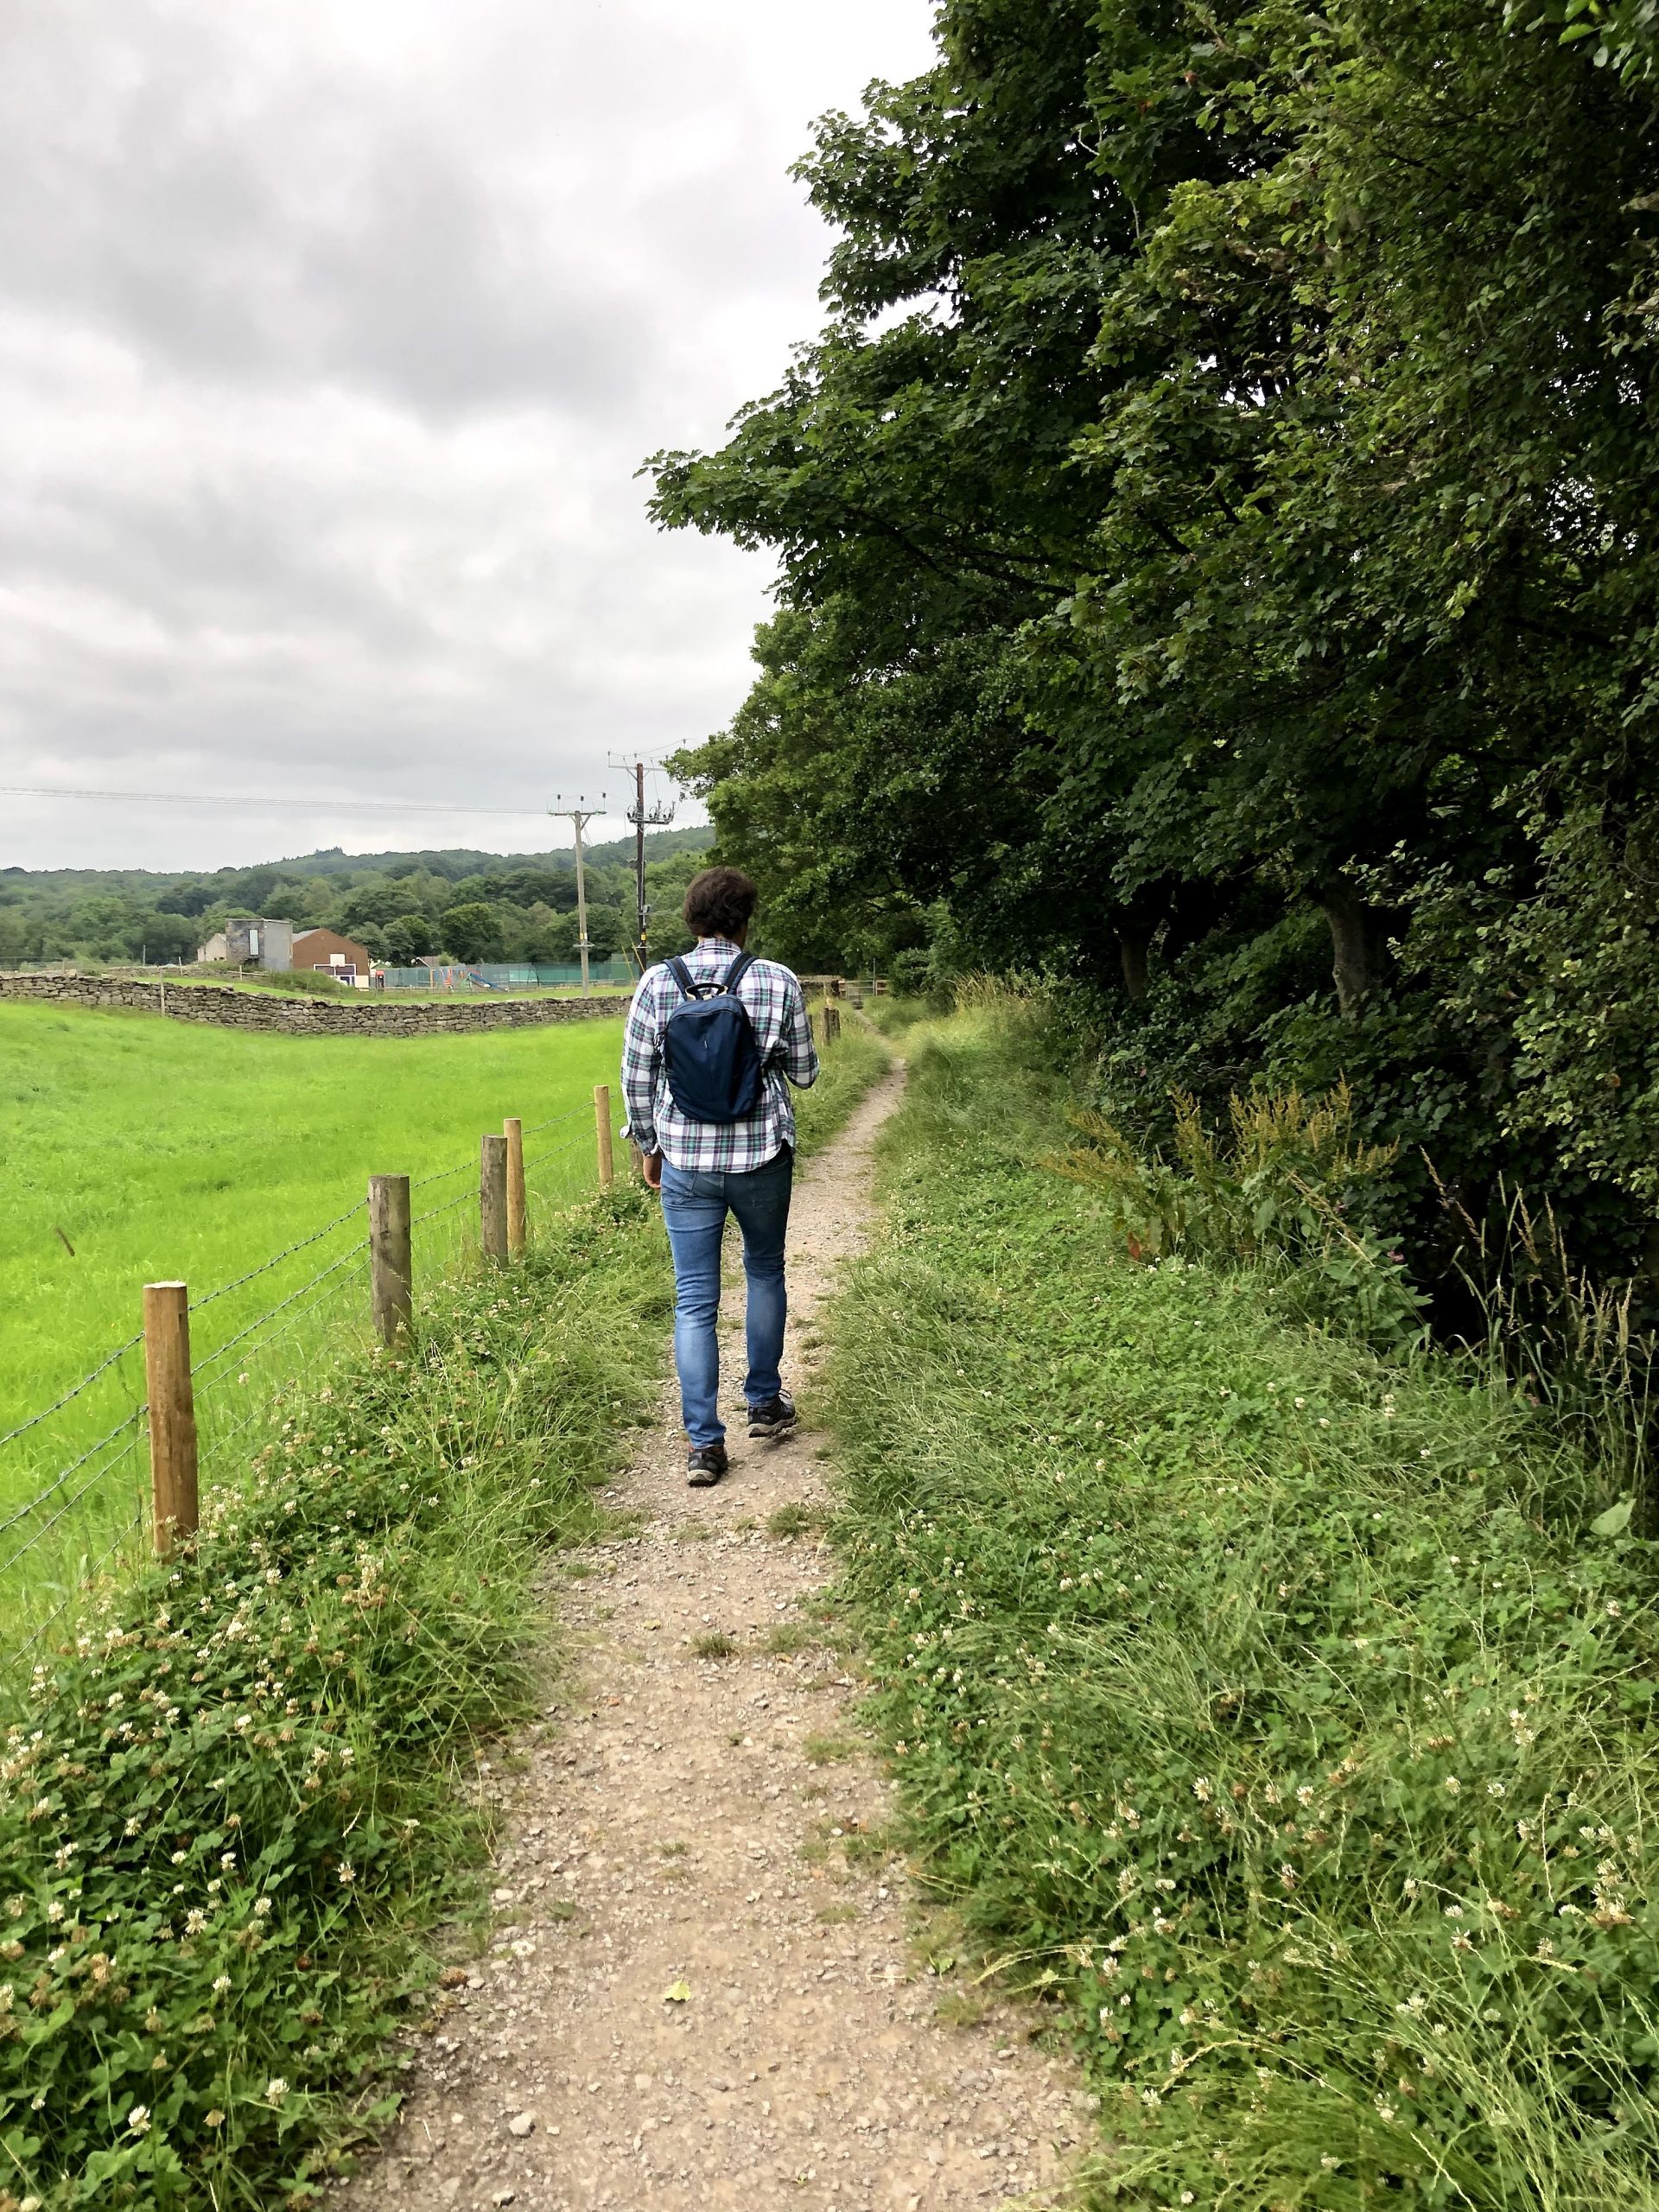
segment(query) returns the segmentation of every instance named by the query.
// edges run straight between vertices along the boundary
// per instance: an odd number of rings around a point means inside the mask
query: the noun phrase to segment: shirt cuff
[[[639,1147],[641,1152],[648,1155],[655,1153],[658,1148],[657,1135],[654,1128],[642,1129],[630,1121],[623,1125],[621,1135]]]

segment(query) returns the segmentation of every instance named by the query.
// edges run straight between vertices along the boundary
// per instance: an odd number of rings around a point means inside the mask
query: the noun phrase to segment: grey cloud
[[[766,563],[715,543],[655,536],[644,518],[639,461],[655,447],[713,439],[738,404],[777,380],[790,341],[812,328],[823,238],[785,171],[816,112],[925,59],[927,0],[616,0],[607,8],[531,0],[292,0],[261,11],[188,0],[9,0],[0,81],[0,780],[315,791],[328,842],[350,838],[334,791],[444,792],[458,803],[533,804],[547,787],[593,787],[612,747],[664,750],[721,725],[746,688],[748,633],[766,609]],[[293,817],[188,817],[0,802],[0,862],[132,858],[232,860],[296,842]]]

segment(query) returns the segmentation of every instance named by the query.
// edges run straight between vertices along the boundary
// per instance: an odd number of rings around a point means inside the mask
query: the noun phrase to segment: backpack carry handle
[[[737,984],[759,956],[742,951],[730,966],[723,977],[712,978],[700,982],[693,978],[680,956],[672,957],[664,963],[684,998],[696,1001],[728,993],[734,994]]]

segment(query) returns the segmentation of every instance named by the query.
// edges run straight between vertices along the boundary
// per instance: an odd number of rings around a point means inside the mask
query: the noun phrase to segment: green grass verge
[[[387,2036],[432,1973],[422,1937],[461,1897],[481,1834],[455,1787],[479,1738],[528,1711],[537,1662],[533,1579],[543,1548],[592,1531],[591,1490],[616,1462],[618,1431],[641,1410],[661,1359],[669,1296],[658,1227],[636,1187],[586,1207],[517,1268],[444,1290],[428,1306],[417,1351],[289,1394],[241,1481],[216,1491],[194,1554],[111,1584],[73,1636],[41,1658],[0,1775],[0,2148],[10,2170],[9,2202],[166,2208],[302,2203],[353,2113],[370,2121],[386,2109],[373,2073]]]
[[[792,1093],[799,1153],[809,1155],[837,1133],[872,1084],[891,1066],[891,1055],[879,1038],[849,1016],[836,1043],[826,1046],[819,1039],[821,1071],[817,1082],[809,1090]]]
[[[911,1095],[886,1142],[890,1236],[855,1275],[836,1321],[836,1413],[848,1471],[839,1535],[919,1867],[1009,1980],[1055,2003],[1104,2102],[1097,2202],[1339,2212],[1377,2203],[1574,2212],[1658,2204],[1659,1908],[1652,1901],[1656,1635],[1652,1548],[1596,1535],[1589,1478],[1515,1396],[1433,1360],[1391,1369],[1344,1338],[1281,1321],[1252,1274],[1126,1262],[1086,1194],[1034,1164],[1063,1135],[1055,1091],[1014,1020],[983,1015],[912,1033]]]
[[[417,1349],[296,1384],[262,1421],[241,1475],[216,1489],[191,1554],[110,1580],[21,1687],[0,1775],[0,2212],[98,2205],[166,2212],[306,2203],[397,2102],[385,2049],[434,1980],[433,1930],[470,1904],[486,1837],[462,1787],[484,1739],[531,1712],[544,1656],[534,1576],[546,1548],[589,1536],[598,1523],[592,1492],[618,1462],[620,1432],[643,1411],[666,1357],[671,1274],[657,1206],[632,1180],[569,1215],[514,1268],[439,1287],[424,1302]],[[876,1039],[849,1033],[800,1104],[803,1148],[826,1141],[887,1060]]]

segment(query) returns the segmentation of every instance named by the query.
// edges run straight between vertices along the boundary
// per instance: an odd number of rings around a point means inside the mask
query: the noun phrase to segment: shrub
[[[1198,1101],[1190,1092],[1173,1093],[1174,1164],[1135,1146],[1116,1123],[1090,1109],[1074,1109],[1070,1118],[1090,1141],[1052,1160],[1059,1172],[1109,1198],[1112,1222],[1135,1260],[1185,1252],[1230,1263],[1285,1265],[1297,1279],[1306,1311],[1338,1316],[1376,1343],[1401,1349],[1422,1338],[1425,1300],[1408,1282],[1401,1253],[1350,1210],[1393,1168],[1398,1148],[1356,1141],[1351,1093],[1343,1082],[1325,1095],[1310,1100],[1294,1088],[1277,1093],[1259,1086],[1228,1098],[1231,1143],[1223,1146],[1206,1126]]]

